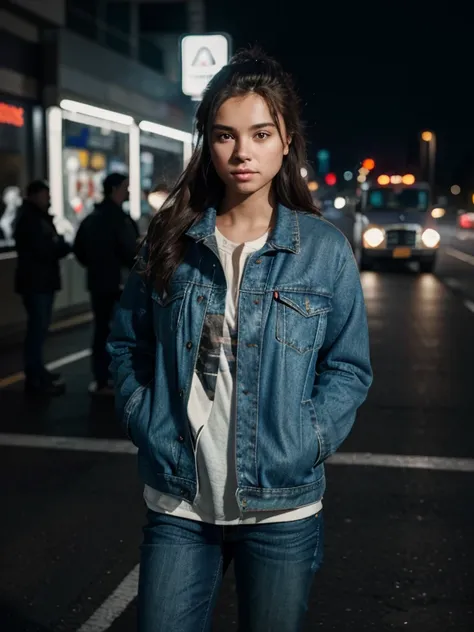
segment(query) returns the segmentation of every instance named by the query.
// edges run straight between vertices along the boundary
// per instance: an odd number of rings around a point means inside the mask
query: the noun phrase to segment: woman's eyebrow
[[[268,127],[277,127],[273,122],[264,122],[258,123],[250,126],[249,130],[254,130],[263,128]],[[225,131],[234,132],[237,130],[231,126],[226,125],[217,123],[212,126],[212,130],[220,130]]]

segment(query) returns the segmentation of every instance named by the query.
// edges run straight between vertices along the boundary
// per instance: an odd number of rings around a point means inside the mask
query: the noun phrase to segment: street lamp
[[[372,158],[368,158],[363,161],[362,166],[364,168],[369,172],[373,170],[375,167],[375,162]]]
[[[426,148],[428,151],[428,179],[432,193],[434,189],[435,179],[436,147],[436,134],[428,130],[424,130],[421,135],[420,158],[422,177],[424,178],[426,174]]]

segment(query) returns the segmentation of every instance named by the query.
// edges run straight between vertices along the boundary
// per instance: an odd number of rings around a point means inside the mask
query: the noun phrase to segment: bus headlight
[[[440,234],[435,230],[431,228],[427,228],[423,233],[421,238],[424,245],[428,248],[435,248],[439,245],[440,239]]]
[[[364,245],[370,248],[376,248],[382,244],[385,238],[385,232],[379,228],[371,227],[365,231],[363,235]]]

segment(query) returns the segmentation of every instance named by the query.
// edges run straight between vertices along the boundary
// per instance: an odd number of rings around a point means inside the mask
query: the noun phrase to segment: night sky
[[[337,172],[352,168],[365,157],[375,158],[378,171],[416,170],[419,158],[419,137],[422,130],[431,129],[437,133],[437,181],[443,189],[463,178],[474,165],[474,127],[472,123],[474,102],[463,66],[467,69],[473,54],[466,49],[467,58],[462,53],[463,39],[456,24],[456,31],[449,30],[448,8],[430,23],[425,14],[406,13],[402,4],[378,4],[372,9],[367,5],[336,3],[335,8],[338,13],[331,15],[325,4],[295,0],[242,0],[228,4],[218,0],[206,0],[208,32],[227,32],[232,36],[234,50],[250,44],[259,44],[268,53],[277,58],[294,77],[302,102],[309,143],[309,159],[315,162],[317,150],[324,148],[331,152],[331,168]]]

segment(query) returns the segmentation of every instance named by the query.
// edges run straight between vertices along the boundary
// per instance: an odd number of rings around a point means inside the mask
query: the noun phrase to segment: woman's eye
[[[269,137],[269,133],[265,132],[258,132],[257,135],[256,135],[259,140],[263,140],[268,137]]]
[[[218,136],[218,140],[223,141],[227,141],[231,139],[233,137],[228,133],[223,133]]]

